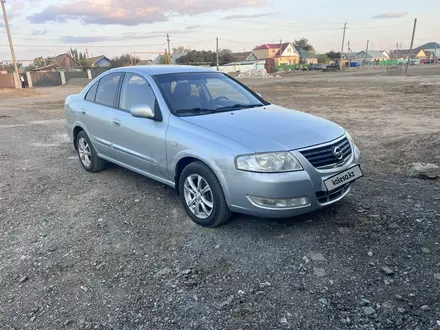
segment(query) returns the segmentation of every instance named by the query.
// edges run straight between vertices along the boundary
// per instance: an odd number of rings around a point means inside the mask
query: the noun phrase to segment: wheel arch
[[[198,155],[192,155],[188,154],[181,157],[176,163],[174,167],[174,176],[175,188],[178,195],[180,194],[179,191],[180,176],[184,168],[190,164],[196,162],[200,162],[204,164],[210,168],[219,181],[226,199],[228,201],[228,191],[223,174],[218,167],[212,164],[204,159]]]
[[[91,135],[90,137],[89,133],[82,123],[77,121],[77,122],[74,123],[73,127],[72,138],[73,136],[72,140],[74,144],[75,150],[77,150],[77,137],[80,132],[83,131],[88,135],[91,140]]]

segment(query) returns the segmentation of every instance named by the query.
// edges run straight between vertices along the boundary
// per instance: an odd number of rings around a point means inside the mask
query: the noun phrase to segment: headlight
[[[360,151],[353,139],[347,131],[345,131],[346,136],[348,139],[353,148],[355,156],[356,157],[359,159],[360,155]]]
[[[298,171],[303,169],[303,168],[297,159],[289,152],[278,152],[274,153],[269,153],[239,156],[236,160],[236,165],[237,169],[245,171],[258,172],[281,172]]]

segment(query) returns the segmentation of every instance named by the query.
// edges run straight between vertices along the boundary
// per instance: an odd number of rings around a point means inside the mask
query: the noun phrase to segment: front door
[[[118,125],[114,130],[113,140],[114,144],[113,146],[119,153],[118,157],[122,163],[153,176],[164,179],[168,179],[168,173],[166,167],[165,139],[166,135],[167,123],[158,120],[133,117],[130,113],[130,109],[136,105],[149,105],[156,113],[160,111],[157,104],[155,95],[149,84],[144,77],[131,73],[126,73],[121,88],[119,104],[119,113],[116,119],[119,120]]]

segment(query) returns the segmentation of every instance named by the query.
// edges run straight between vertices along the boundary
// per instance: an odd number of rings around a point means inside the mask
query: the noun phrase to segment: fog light
[[[265,198],[261,197],[251,196],[247,196],[251,203],[258,207],[283,209],[284,208],[293,208],[310,205],[307,197],[292,198],[284,199]]]

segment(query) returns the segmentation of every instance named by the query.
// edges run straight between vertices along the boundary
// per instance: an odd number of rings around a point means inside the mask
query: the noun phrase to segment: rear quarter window
[[[94,102],[95,100],[97,89],[98,88],[99,80],[89,89],[89,90],[86,95],[85,99],[88,101]]]

